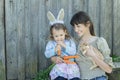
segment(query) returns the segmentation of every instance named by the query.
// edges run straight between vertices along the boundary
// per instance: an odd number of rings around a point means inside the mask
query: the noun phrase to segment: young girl
[[[52,23],[54,24],[51,24],[50,31],[50,37],[51,39],[47,44],[45,52],[45,56],[48,58],[50,58],[54,56],[57,59],[53,61],[57,64],[53,67],[53,68],[50,73],[51,80],[79,80],[80,76],[79,68],[78,67],[76,63],[72,64],[66,63],[63,59],[62,57],[67,56],[75,55],[76,53],[76,46],[73,40],[71,39],[69,34],[63,22],[61,21],[63,20],[59,21],[57,20],[59,19],[55,20],[53,21],[57,21]],[[61,53],[59,57],[58,52],[58,51],[61,50]],[[74,58],[71,58],[70,61],[73,62],[74,62]],[[63,17],[63,13],[60,11],[59,15],[62,15]],[[49,15],[49,18],[51,14],[51,13],[47,15]],[[62,18],[58,18],[60,19]],[[48,19],[50,20],[52,19]],[[62,10],[63,12],[63,9]]]
[[[73,16],[71,20],[71,22],[70,22],[74,29],[74,30],[78,35],[80,39],[79,42],[78,49],[78,53],[80,56],[80,58],[77,58],[75,59],[78,64],[80,68],[81,74],[81,79],[90,80],[107,80],[107,78],[105,72],[107,73],[111,73],[112,71],[112,67],[114,67],[113,63],[112,62],[112,58],[110,56],[110,50],[106,41],[103,37],[99,37],[95,36],[93,24],[89,17],[86,13],[81,11],[82,12],[79,12],[74,15]],[[80,44],[81,46],[84,42],[85,43],[89,45],[89,46],[86,50],[86,54],[85,52],[84,56],[81,50],[81,48]],[[90,69],[90,68],[93,64],[89,58],[87,58],[87,56],[92,58],[92,60],[96,63],[98,67],[94,68],[95,69]],[[97,52],[101,53],[103,55],[104,59],[105,60],[101,60],[101,59],[97,54]]]

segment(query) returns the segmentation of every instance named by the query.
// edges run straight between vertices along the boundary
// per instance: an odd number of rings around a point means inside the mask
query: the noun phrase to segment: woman
[[[86,80],[86,79],[89,80],[107,80],[107,78],[105,72],[107,73],[111,73],[112,71],[112,67],[114,67],[113,63],[112,62],[112,58],[110,56],[110,50],[106,41],[103,37],[99,37],[95,36],[93,24],[90,18],[86,13],[81,11],[82,12],[79,12],[74,15],[73,16],[70,23],[73,27],[75,31],[78,35],[80,37],[79,41],[78,50],[78,54],[80,57],[81,58],[77,58],[76,61],[78,64],[80,68],[81,75],[81,79]],[[88,48],[86,48],[86,53],[85,51],[84,55],[81,49],[83,44],[87,44],[88,46]],[[97,67],[90,69],[90,68],[93,64],[92,62],[93,60],[97,66]],[[103,59],[101,59],[101,57],[97,54],[100,53],[103,57]],[[91,60],[92,58],[92,61]]]

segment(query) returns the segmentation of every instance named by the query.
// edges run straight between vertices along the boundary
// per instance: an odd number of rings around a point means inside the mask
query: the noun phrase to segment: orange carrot
[[[63,57],[63,61],[67,64],[74,64],[76,63],[71,61],[68,59],[74,58],[78,58],[80,56],[76,55],[74,56],[65,56]],[[60,48],[57,52],[58,56],[61,56],[61,51]]]
[[[58,56],[62,55],[61,54],[61,52],[60,48],[57,52]]]
[[[80,56],[76,55],[74,56],[64,56],[63,59],[66,60],[73,58],[78,58]]]

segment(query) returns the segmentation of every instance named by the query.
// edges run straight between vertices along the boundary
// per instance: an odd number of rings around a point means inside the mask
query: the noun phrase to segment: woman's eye
[[[76,28],[77,27],[74,27],[74,31]]]
[[[82,26],[77,26],[78,28]]]

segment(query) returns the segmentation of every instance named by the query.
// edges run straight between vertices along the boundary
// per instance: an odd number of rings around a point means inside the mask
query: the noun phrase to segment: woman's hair
[[[58,30],[62,30],[66,31],[65,39],[70,39],[70,34],[69,34],[65,25],[60,23],[55,23],[57,24],[53,24],[50,28],[50,39],[53,40],[54,40],[53,35],[53,29]]]
[[[79,12],[74,15],[73,16],[70,22],[70,23],[73,27],[76,23],[76,25],[81,24],[87,25],[89,21],[90,25],[89,30],[90,30],[90,34],[94,36],[95,36],[93,23],[92,22],[90,18],[87,13],[86,13],[82,11]]]

